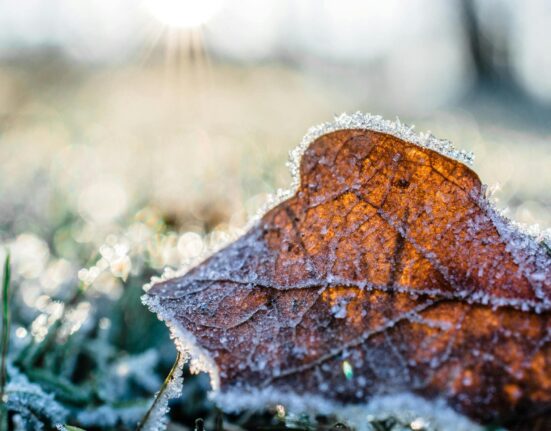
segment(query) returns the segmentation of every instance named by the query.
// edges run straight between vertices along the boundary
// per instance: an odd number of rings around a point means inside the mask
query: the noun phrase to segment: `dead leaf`
[[[216,364],[222,392],[261,393],[262,389],[349,404],[362,404],[378,396],[412,393],[430,400],[443,398],[450,407],[478,422],[533,427],[551,424],[551,259],[533,237],[512,226],[489,205],[479,178],[468,166],[434,151],[378,131],[347,129],[323,134],[306,149],[300,165],[300,185],[295,195],[273,208],[245,235],[183,276],[155,284],[147,294],[149,303],[164,318]]]

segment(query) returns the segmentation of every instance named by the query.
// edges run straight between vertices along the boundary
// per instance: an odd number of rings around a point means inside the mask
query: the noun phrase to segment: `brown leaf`
[[[245,235],[182,277],[155,284],[147,295],[150,305],[183,334],[193,334],[202,352],[216,363],[222,393],[261,393],[261,388],[348,404],[362,404],[378,396],[412,393],[430,400],[443,398],[453,409],[481,423],[520,424],[531,427],[551,423],[551,259],[533,237],[515,228],[489,205],[478,176],[464,164],[434,151],[378,131],[349,129],[330,132],[316,139],[306,150],[300,166],[300,185],[295,195],[273,208]]]

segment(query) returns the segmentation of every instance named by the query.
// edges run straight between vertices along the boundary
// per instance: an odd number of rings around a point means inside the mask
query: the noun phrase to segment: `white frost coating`
[[[214,390],[218,390],[220,383],[217,367],[209,352],[199,346],[194,335],[182,327],[174,317],[171,312],[163,308],[156,297],[143,295],[141,299],[144,304],[153,312],[157,314],[158,318],[166,323],[169,328],[171,337],[174,341],[177,349],[182,354],[184,362],[190,361],[190,371],[195,374],[202,372],[206,372],[210,374],[211,378],[211,386]]]
[[[534,306],[535,311],[538,312],[551,307],[551,298],[543,291],[543,283],[551,277],[551,266],[548,254],[551,249],[551,228],[543,230],[537,225],[528,225],[520,223],[510,219],[506,216],[504,211],[500,211],[495,205],[493,201],[483,196],[475,197],[480,207],[484,209],[503,240],[512,256],[518,255],[522,255],[527,257],[526,261],[533,264],[534,268],[528,268],[519,261],[515,262],[520,265],[520,270],[532,283],[536,297],[541,300],[541,304]],[[520,305],[530,306],[527,300],[525,304],[515,304]]]
[[[220,382],[218,369],[214,361],[208,352],[199,346],[195,337],[180,325],[171,313],[160,306],[158,299],[144,294],[141,299],[144,304],[153,312],[157,315],[159,319],[165,322],[170,331],[170,335],[174,342],[177,349],[181,355],[179,361],[176,365],[175,372],[161,396],[157,401],[157,404],[146,422],[142,426],[141,431],[162,431],[166,429],[167,423],[167,415],[170,410],[168,404],[170,400],[179,397],[181,394],[183,382],[183,367],[188,361],[190,364],[190,371],[195,374],[202,372],[206,372],[210,375],[211,381],[211,387],[213,391],[217,391],[220,386]]]
[[[430,132],[417,134],[414,131],[415,126],[404,125],[397,117],[395,122],[385,119],[379,115],[357,112],[352,114],[343,113],[335,117],[333,122],[327,122],[313,127],[309,129],[299,145],[290,153],[290,160],[289,165],[294,178],[293,191],[298,188],[300,178],[298,174],[302,156],[310,144],[322,136],[340,130],[368,130],[388,134],[403,140],[431,150],[436,151],[447,157],[449,157],[471,166],[474,160],[474,153],[455,149],[450,141],[436,138]]]
[[[246,392],[237,390],[213,393],[212,399],[227,412],[237,412],[245,409],[262,410],[268,406],[283,405],[286,411],[292,413],[308,413],[335,416],[339,420],[354,428],[358,431],[370,431],[368,421],[393,417],[404,423],[410,423],[421,416],[428,425],[427,430],[452,431],[476,431],[484,429],[456,412],[446,405],[445,400],[429,401],[408,392],[390,395],[376,396],[367,404],[351,405],[343,405],[316,395],[301,395],[294,393],[283,393],[270,388]]]

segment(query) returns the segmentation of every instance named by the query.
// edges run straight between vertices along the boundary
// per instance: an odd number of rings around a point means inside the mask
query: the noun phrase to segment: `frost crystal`
[[[367,113],[357,112],[353,114],[348,114],[344,113],[335,117],[334,122],[327,122],[310,128],[300,143],[290,154],[289,166],[294,179],[292,190],[297,190],[299,183],[299,172],[301,159],[304,152],[310,144],[320,137],[329,133],[340,130],[370,130],[391,135],[398,138],[438,152],[445,156],[455,159],[470,166],[474,160],[474,153],[461,150],[457,150],[450,141],[438,139],[430,133],[414,133],[415,126],[411,126],[404,124],[397,118],[395,122],[385,119],[379,115],[374,115]]]

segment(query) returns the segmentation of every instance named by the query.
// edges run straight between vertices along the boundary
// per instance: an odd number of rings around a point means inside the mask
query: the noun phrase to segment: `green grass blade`
[[[7,429],[7,410],[5,400],[5,387],[7,378],[6,369],[6,361],[9,344],[9,326],[10,322],[9,307],[9,291],[11,275],[10,256],[8,252],[4,264],[2,288],[2,337],[1,341],[2,345],[0,371],[0,401],[1,405],[0,412],[0,429],[3,430]]]

